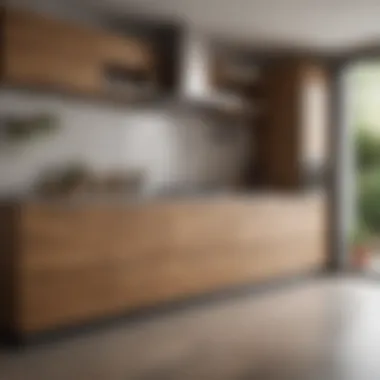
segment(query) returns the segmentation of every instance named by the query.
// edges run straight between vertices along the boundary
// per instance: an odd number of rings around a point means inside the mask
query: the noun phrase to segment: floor
[[[100,329],[90,334],[80,334],[67,339],[35,345],[19,350],[1,349],[0,354],[0,380],[130,380],[167,380],[182,379],[211,380],[290,379],[351,380],[380,379],[380,282],[356,278],[347,279],[318,279],[258,294],[242,294],[238,296],[168,312],[156,316]]]

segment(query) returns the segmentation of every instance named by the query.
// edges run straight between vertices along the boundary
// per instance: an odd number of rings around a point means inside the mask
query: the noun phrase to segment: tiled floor
[[[100,329],[90,334],[82,334],[64,340],[32,346],[19,351],[1,350],[0,355],[0,380],[124,380],[131,379],[152,380],[193,379],[200,380],[301,379],[324,380],[337,379],[352,380],[380,379],[380,283],[357,279],[317,279],[295,286],[269,291],[263,294],[245,295],[182,309],[150,318]]]

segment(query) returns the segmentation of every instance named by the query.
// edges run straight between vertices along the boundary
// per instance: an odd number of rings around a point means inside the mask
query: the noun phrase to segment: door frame
[[[330,142],[328,172],[328,209],[329,221],[328,226],[329,244],[327,269],[331,271],[344,271],[350,269],[349,260],[349,240],[350,228],[347,216],[347,202],[350,202],[350,195],[346,185],[350,180],[349,176],[352,169],[350,162],[353,154],[351,141],[352,133],[349,117],[349,113],[346,108],[348,101],[348,94],[347,83],[345,76],[351,66],[365,61],[380,60],[380,45],[377,44],[352,50],[349,52],[331,60],[330,65],[330,81],[331,85],[330,94],[330,134],[329,132]]]

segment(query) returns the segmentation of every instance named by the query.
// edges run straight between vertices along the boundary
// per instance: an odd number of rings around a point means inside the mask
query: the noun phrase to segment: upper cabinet
[[[213,62],[213,73],[212,80],[215,87],[222,91],[230,91],[245,97],[252,97],[256,96],[261,85],[260,78],[261,80],[261,68],[256,62],[240,60],[237,57],[231,56],[226,57],[215,55]]]
[[[137,70],[146,70],[147,72],[153,68],[153,59],[152,52],[147,45],[138,40],[131,37],[128,39],[119,35],[107,34],[103,34],[101,38],[101,57],[104,63],[109,62],[119,66]]]
[[[301,189],[305,187],[316,187],[324,184],[327,167],[328,151],[328,134],[329,112],[328,104],[329,90],[329,80],[328,69],[323,61],[298,58],[278,59],[269,64],[264,73],[266,90],[266,110],[261,127],[257,131],[258,141],[256,153],[256,162],[260,181],[274,187],[294,189]]]
[[[3,13],[1,26],[4,39],[2,50],[2,83],[13,85],[58,90],[94,95],[131,96],[143,89],[145,92],[147,82],[151,90],[155,85],[155,60],[152,46],[145,40],[132,37],[114,34],[101,30],[92,29],[65,22],[52,19],[25,11],[6,9]]]
[[[262,79],[262,64],[256,60],[252,53],[238,47],[218,45],[212,50],[211,61],[211,73],[210,80],[215,92],[232,96],[236,99],[240,99],[240,106],[237,111],[249,121],[255,122],[261,114],[263,110],[263,97],[264,93]]]
[[[3,76],[3,82],[19,85],[51,87],[57,89],[83,91],[100,91],[100,77],[98,69],[98,51],[96,35],[86,31],[54,21],[26,12],[7,10],[4,17]]]

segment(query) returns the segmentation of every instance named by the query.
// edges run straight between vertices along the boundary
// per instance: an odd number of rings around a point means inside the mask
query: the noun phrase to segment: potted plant
[[[354,233],[352,237],[352,243],[351,253],[352,265],[354,269],[360,270],[364,270],[368,266],[370,258],[370,243],[371,235],[369,230],[366,226],[360,225]]]

